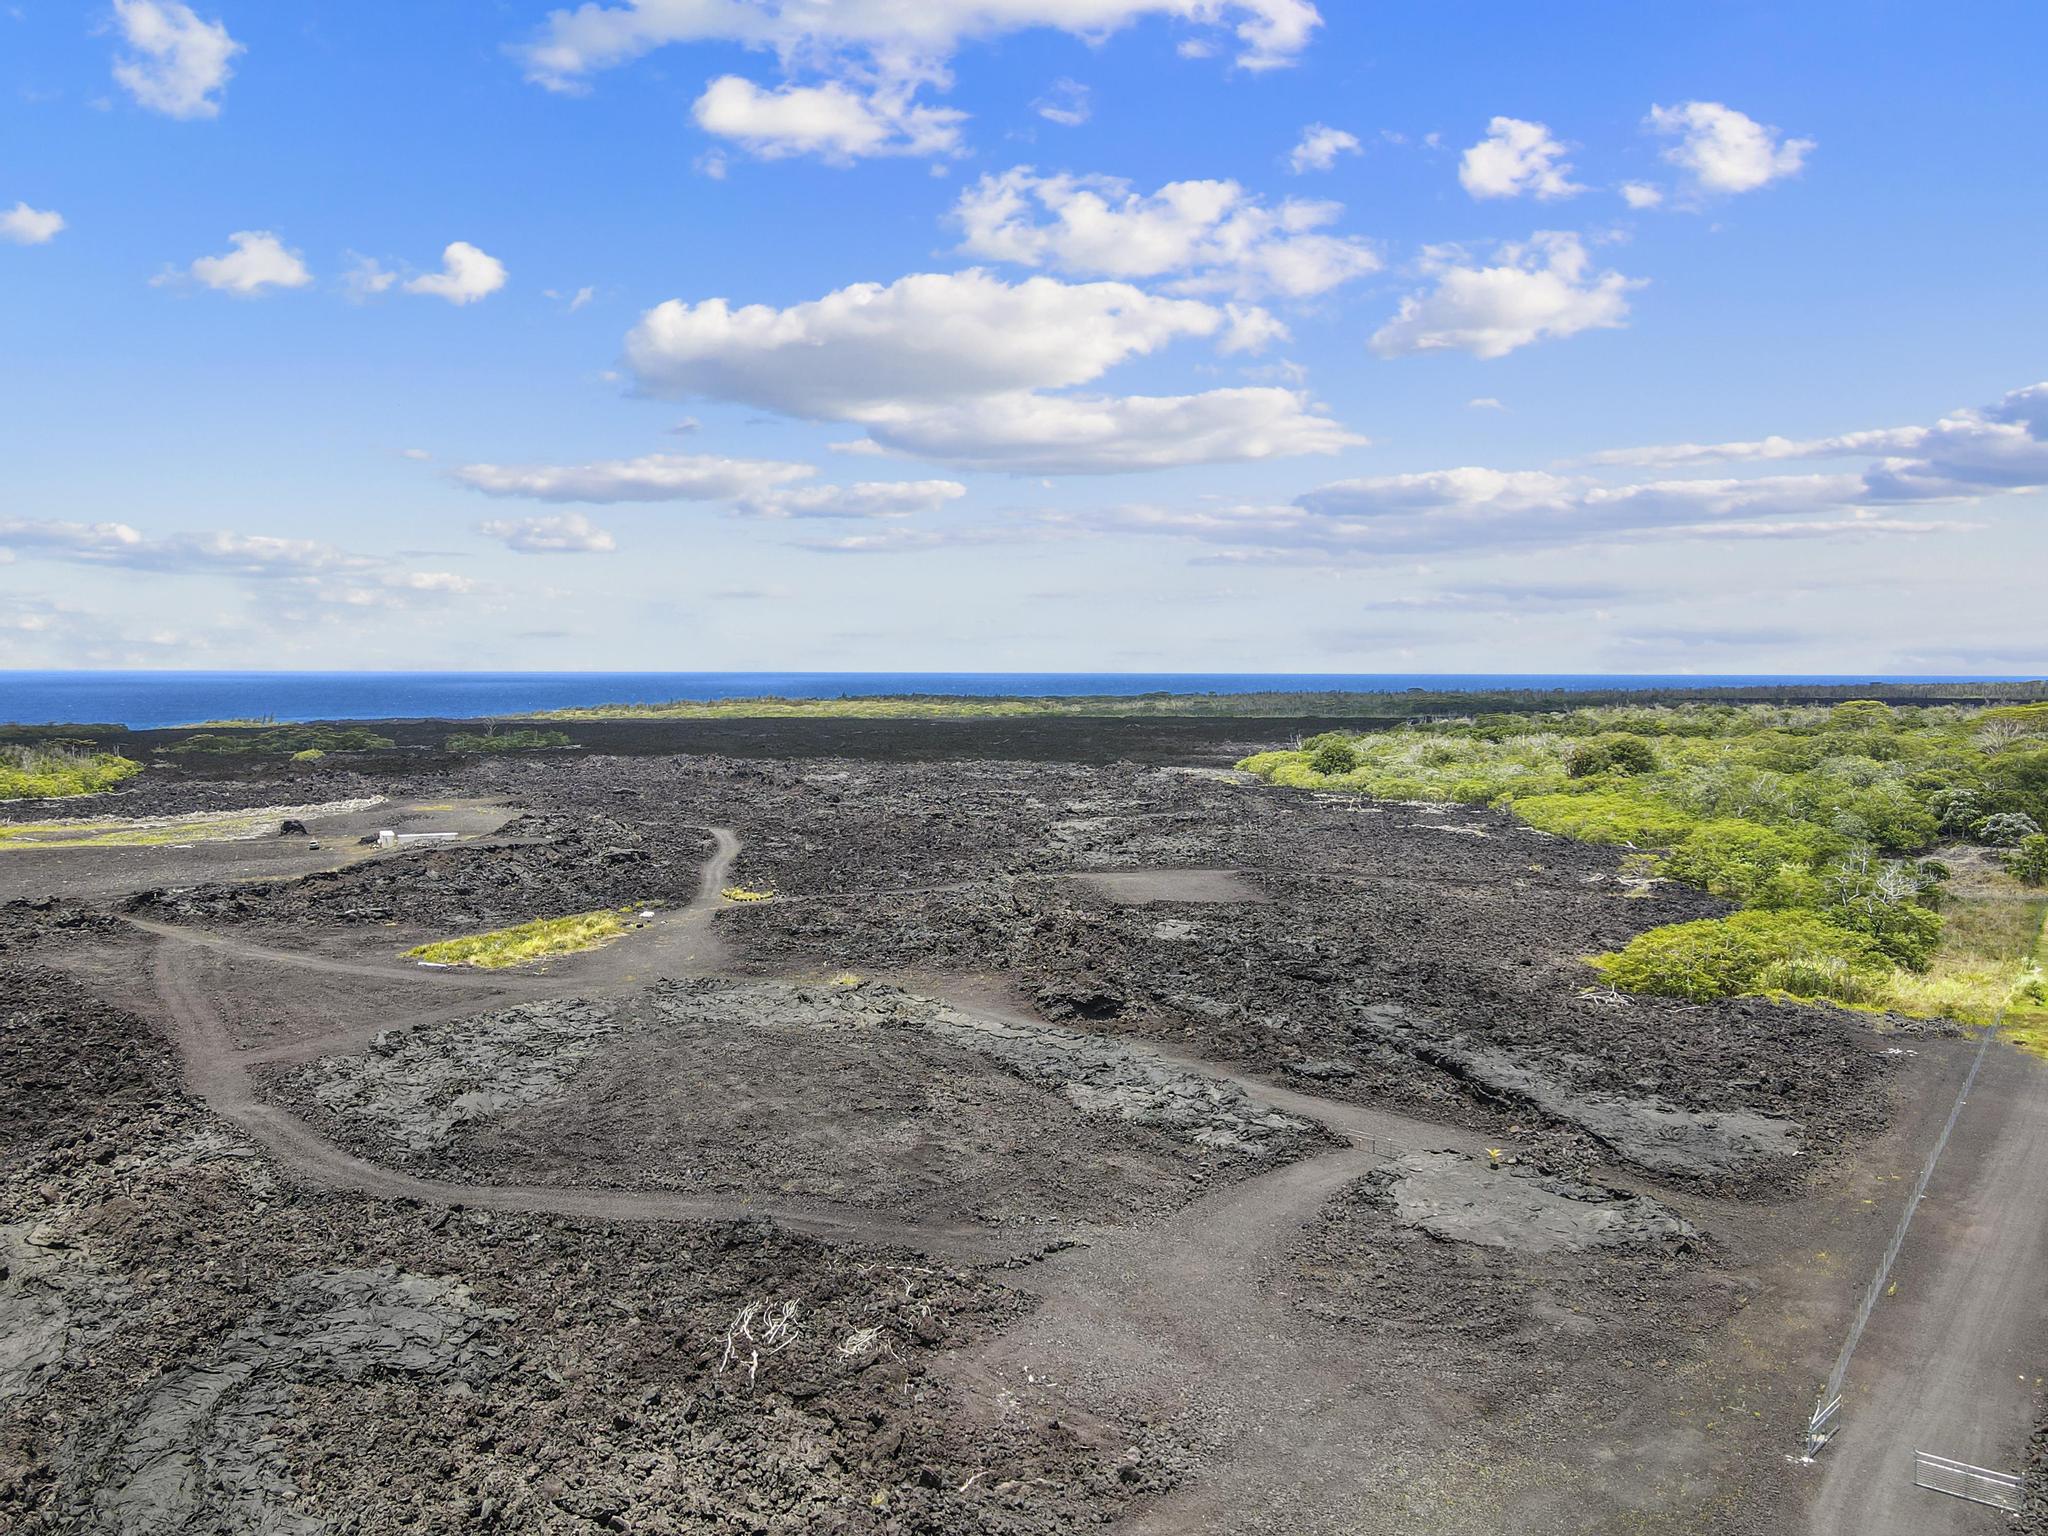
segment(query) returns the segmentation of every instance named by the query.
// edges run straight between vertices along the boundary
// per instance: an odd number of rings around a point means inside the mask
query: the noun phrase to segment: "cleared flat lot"
[[[1163,902],[1222,904],[1264,902],[1265,895],[1235,871],[1220,869],[1165,869],[1085,873],[1074,877],[1079,883],[1122,905],[1144,905]]]

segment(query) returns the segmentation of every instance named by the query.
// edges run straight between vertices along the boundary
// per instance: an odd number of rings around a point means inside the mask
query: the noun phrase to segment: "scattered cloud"
[[[1277,293],[1290,298],[1310,297],[1379,268],[1382,260],[1366,241],[1319,232],[1343,213],[1337,203],[1295,199],[1270,207],[1232,180],[1174,182],[1146,195],[1116,177],[1037,176],[1030,166],[985,176],[963,192],[950,217],[964,230],[963,251],[981,257],[1078,275],[1124,279],[1174,277],[1173,289],[1183,292]]]
[[[1439,248],[1428,254],[1423,270],[1437,279],[1433,290],[1403,299],[1397,315],[1371,336],[1372,349],[1384,357],[1440,350],[1462,350],[1481,358],[1496,358],[1535,341],[1567,337],[1586,330],[1622,327],[1630,313],[1626,294],[1643,283],[1611,270],[1595,273],[1581,237],[1569,232],[1538,232],[1525,243],[1502,246],[1493,265],[1478,266],[1456,248]]]
[[[1055,29],[1093,41],[1149,16],[1236,34],[1238,68],[1257,72],[1293,63],[1321,21],[1311,0],[917,0],[833,0],[629,0],[609,5],[589,0],[575,8],[553,11],[532,41],[518,48],[529,79],[553,91],[582,91],[598,73],[671,44],[722,42],[776,55],[788,79],[770,87],[731,73],[711,81],[695,105],[698,125],[767,159],[810,153],[841,164],[876,155],[948,156],[959,153],[964,112],[924,104],[919,93],[951,87],[950,60],[962,43],[1037,28]],[[1052,122],[1084,121],[1087,101],[1056,86],[1037,106]],[[724,163],[699,164],[708,174],[721,175]]]
[[[11,210],[0,211],[0,241],[21,245],[38,245],[48,243],[67,226],[65,219],[58,212],[33,209],[25,202],[18,202]]]
[[[1289,164],[1294,174],[1299,175],[1312,171],[1327,171],[1333,168],[1338,157],[1343,154],[1358,154],[1362,152],[1360,140],[1350,132],[1316,122],[1305,128],[1302,137],[1290,153]]]
[[[1464,151],[1459,168],[1459,181],[1474,199],[1506,198],[1528,195],[1544,200],[1569,197],[1586,189],[1570,180],[1572,167],[1565,161],[1566,147],[1552,136],[1545,124],[1503,116],[1492,117],[1487,136]]]
[[[401,456],[410,460],[419,461],[426,461],[432,458],[431,451],[419,448],[408,448],[401,451]]]
[[[313,280],[298,251],[286,249],[276,234],[268,231],[239,231],[229,237],[234,249],[223,255],[197,258],[184,273],[170,272],[152,281],[158,284],[188,278],[214,290],[250,297],[270,288],[296,289],[310,285]]]
[[[887,86],[865,90],[832,80],[816,86],[784,85],[766,90],[741,76],[729,75],[713,80],[693,106],[695,121],[706,132],[732,140],[764,160],[812,153],[839,165],[874,156],[951,154],[958,149],[963,112],[914,104],[910,86]]]
[[[128,51],[115,59],[113,77],[142,107],[179,119],[213,118],[221,110],[218,97],[232,73],[232,60],[244,50],[219,21],[203,21],[189,6],[172,0],[113,0],[116,25]]]
[[[217,531],[150,537],[124,523],[0,518],[0,545],[41,557],[81,564],[111,566],[173,574],[217,574],[248,577],[290,577],[370,569],[380,562],[319,541]]]
[[[1831,437],[1795,439],[1775,435],[1752,441],[1711,444],[1683,443],[1601,451],[1584,457],[1583,463],[1594,465],[1620,465],[1656,468],[1681,468],[1714,463],[1764,462],[1911,452],[1928,436],[1924,427],[1856,431]]]
[[[458,482],[489,495],[562,503],[606,504],[685,501],[715,502],[762,498],[779,488],[816,475],[813,465],[780,461],[738,459],[704,455],[651,454],[632,459],[599,461],[567,466],[545,465],[511,466],[483,463],[467,465],[455,471]]]
[[[1744,462],[1879,455],[1861,471],[1607,482],[1587,474],[1467,467],[1336,481],[1279,504],[1130,505],[1093,517],[1093,527],[1190,538],[1219,547],[1213,559],[1234,563],[1300,563],[1344,556],[1361,558],[1496,554],[1505,551],[1674,540],[1737,543],[1948,535],[1979,529],[1979,521],[1906,514],[1912,504],[1969,507],[2015,492],[2048,490],[2048,382],[2011,391],[1990,407],[1954,412],[1929,427],[1890,428],[1809,439],[1774,437],[1745,442],[1626,450],[1592,456],[1585,464],[1678,468],[1717,461]]]
[[[1092,111],[1091,93],[1088,86],[1069,78],[1062,78],[1054,82],[1041,97],[1032,103],[1033,110],[1041,117],[1062,126],[1077,127],[1088,121]]]
[[[1633,181],[1622,183],[1619,188],[1620,194],[1630,209],[1645,210],[1660,206],[1664,200],[1664,194],[1661,189],[1650,183]]]
[[[1231,563],[1301,563],[1327,559],[1490,555],[1510,550],[1675,540],[1742,542],[1950,533],[1976,526],[1962,521],[1899,518],[1863,503],[1862,478],[1853,475],[1669,481],[1617,486],[1540,472],[1463,468],[1335,482],[1284,503],[1185,507],[1136,506],[1119,509],[1101,524],[1112,529],[1186,537],[1221,546],[1215,559]]]
[[[824,59],[873,75],[921,76],[943,84],[946,63],[962,43],[1037,28],[1058,29],[1093,41],[1145,17],[1158,16],[1235,32],[1239,67],[1257,71],[1293,63],[1321,21],[1310,0],[917,0],[841,0],[829,5],[810,0],[755,0],[747,5],[699,0],[626,0],[619,4],[588,3],[551,13],[535,39],[520,49],[530,79],[552,90],[581,90],[593,73],[624,64],[665,45],[723,41],[774,53],[784,59]]]
[[[398,281],[398,274],[384,267],[375,258],[349,252],[350,265],[342,278],[344,294],[353,302],[361,303],[387,292]]]
[[[479,525],[480,531],[504,544],[509,549],[523,553],[552,554],[610,552],[616,547],[613,535],[592,523],[584,513],[571,512],[523,518],[488,520]]]
[[[411,294],[439,297],[459,306],[473,303],[503,288],[508,277],[503,263],[470,243],[458,240],[446,246],[443,253],[443,268],[440,272],[420,275],[402,284],[404,291]]]
[[[1748,192],[1797,173],[1816,143],[1809,139],[1784,139],[1778,129],[1758,123],[1741,112],[1717,102],[1689,101],[1671,107],[1653,106],[1647,122],[1654,132],[1678,141],[1664,151],[1664,158],[1687,174],[1695,190],[1712,196]]]
[[[943,480],[861,482],[846,486],[806,486],[778,489],[744,500],[742,509],[758,516],[774,518],[893,519],[934,512],[966,495],[966,487],[958,482]]]
[[[1467,401],[1467,409],[1475,409],[1501,411],[1507,409],[1502,401],[1494,397],[1475,397]]]

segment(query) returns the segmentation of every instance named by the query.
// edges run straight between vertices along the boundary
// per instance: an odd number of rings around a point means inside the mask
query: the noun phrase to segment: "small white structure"
[[[389,849],[395,847],[398,841],[397,834],[394,829],[381,829],[377,835],[377,844],[380,849]]]

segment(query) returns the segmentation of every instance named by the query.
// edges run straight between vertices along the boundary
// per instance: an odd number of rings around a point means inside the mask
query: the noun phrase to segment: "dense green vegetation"
[[[307,752],[364,751],[394,748],[394,739],[360,727],[335,727],[316,725],[297,725],[237,734],[210,732],[190,736],[165,750],[172,752],[208,755],[269,755],[295,757],[305,761],[318,760],[301,756]]]
[[[0,799],[48,799],[98,793],[142,771],[142,765],[115,754],[87,751],[58,742],[41,745],[0,745]]]
[[[573,744],[569,735],[559,731],[532,729],[518,729],[504,732],[459,733],[446,737],[445,746],[449,752],[476,753],[506,752],[536,749],[565,748]]]
[[[1033,716],[1118,717],[1407,718],[1485,712],[1544,712],[1608,706],[1703,701],[1792,703],[1816,700],[1849,700],[1866,694],[1894,700],[2048,700],[2048,682],[2019,683],[1764,686],[1738,689],[1599,690],[1505,689],[1488,692],[1412,689],[1389,691],[1273,691],[1242,693],[1151,693],[1123,696],[1013,696],[903,695],[801,699],[772,697],[621,703],[538,712],[523,718],[546,720],[788,718],[981,718]]]
[[[1919,983],[1942,954],[1946,864],[1927,856],[1939,846],[1978,844],[2016,880],[2048,882],[2048,706],[1895,708],[1877,700],[1848,700],[1829,708],[1714,705],[1581,709],[1546,715],[1481,715],[1360,737],[1331,732],[1291,750],[1258,754],[1240,765],[1278,784],[1404,800],[1495,804],[1550,834],[1644,850],[1648,872],[1697,884],[1743,908],[1731,916],[1655,929],[1595,963],[1615,986],[1701,1000],[1751,992],[1993,1015],[2012,979],[2033,940],[2010,952],[2003,982],[1982,981],[1971,1010],[1956,986],[1935,1001]]]

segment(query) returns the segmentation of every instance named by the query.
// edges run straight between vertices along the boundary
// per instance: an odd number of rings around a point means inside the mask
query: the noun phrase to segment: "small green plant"
[[[774,892],[764,889],[755,889],[734,885],[722,888],[721,895],[725,900],[737,903],[751,903],[771,900]]]
[[[308,763],[322,760],[327,755],[321,748],[308,748],[292,753],[291,761]]]

